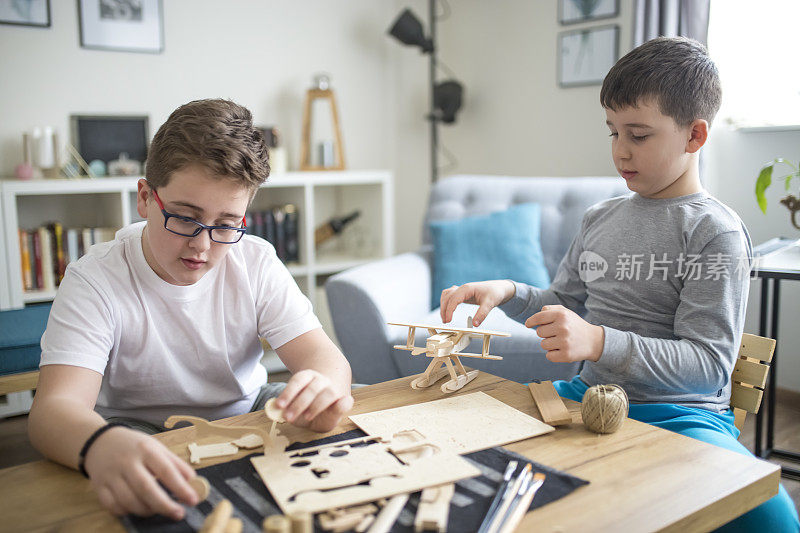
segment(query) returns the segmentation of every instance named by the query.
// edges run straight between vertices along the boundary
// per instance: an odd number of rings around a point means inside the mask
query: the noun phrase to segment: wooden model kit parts
[[[321,527],[326,530],[336,533],[340,533],[352,530],[361,531],[365,531],[374,520],[374,516],[378,509],[376,505],[371,503],[354,507],[334,509],[321,513],[318,517]]]
[[[249,435],[254,434],[261,438],[262,444],[271,446],[273,443],[271,437],[264,428],[252,426],[232,426],[226,425],[216,422],[210,422],[203,418],[187,415],[171,415],[164,423],[165,428],[173,428],[178,422],[188,422],[194,425],[196,438],[198,440],[212,436],[226,437],[237,440],[245,438],[247,443],[253,443],[253,438]]]
[[[210,485],[207,479],[201,476],[197,476],[188,482],[192,488],[198,496],[201,502],[207,499],[210,492]]]
[[[478,392],[455,397],[449,397],[439,400],[349,416],[351,420],[369,435],[385,437],[392,436],[413,427],[430,441],[445,450],[460,454],[469,453],[533,437],[554,431],[553,427],[502,402],[483,392]]]
[[[265,518],[262,524],[263,532],[266,533],[292,533],[291,521],[285,515],[273,515]]]
[[[190,462],[193,464],[198,464],[201,460],[209,458],[231,455],[238,453],[239,449],[238,447],[230,443],[220,443],[203,445],[199,445],[193,442],[188,445],[190,456]]]
[[[278,423],[285,423],[284,410],[276,405],[276,398],[270,398],[266,403],[264,408],[265,414],[272,422],[269,434],[271,438],[274,438],[276,429]]]
[[[398,443],[377,436],[355,439],[346,444],[335,443],[289,452],[275,452],[251,458],[254,467],[283,512],[288,513],[302,511],[315,513],[338,507],[345,507],[420,490],[427,487],[450,483],[480,475],[480,471],[468,461],[451,451],[445,451],[426,441],[409,443],[409,438],[416,434],[425,439],[419,432],[404,432],[398,438]],[[393,451],[395,446],[403,453],[401,458]]]
[[[223,499],[217,505],[212,512],[206,519],[199,533],[237,533],[242,531],[242,524],[241,520],[232,516],[233,512],[233,506],[229,500]]]
[[[535,403],[545,423],[554,426],[569,424],[572,422],[572,418],[568,410],[563,401],[557,393],[551,381],[532,382],[528,386]]]
[[[448,484],[439,486],[423,489],[420,499],[414,524],[416,533],[420,533],[427,530],[432,530],[442,533],[446,533],[449,513],[450,502],[455,492],[455,484]]]

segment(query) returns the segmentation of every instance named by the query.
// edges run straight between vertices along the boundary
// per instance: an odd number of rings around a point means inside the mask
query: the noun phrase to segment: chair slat
[[[742,336],[739,352],[739,357],[746,357],[756,359],[760,361],[771,362],[775,350],[776,340],[745,333]]]
[[[739,408],[751,413],[757,413],[760,405],[763,394],[763,391],[737,383],[733,384],[730,403],[731,407]]]
[[[732,381],[746,384],[763,389],[765,386],[769,369],[768,365],[746,359],[739,358],[736,362],[732,376]]]

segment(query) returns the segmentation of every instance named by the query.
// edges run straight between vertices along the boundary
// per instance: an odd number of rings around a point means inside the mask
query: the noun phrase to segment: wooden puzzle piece
[[[298,511],[315,512],[373,501],[380,498],[413,492],[429,486],[444,484],[479,475],[480,471],[467,461],[452,452],[444,452],[437,446],[431,443],[418,431],[405,431],[390,439],[371,437],[353,439],[346,443],[334,443],[291,452],[273,453],[251,459],[253,465],[280,507],[286,513]]]
[[[204,459],[236,454],[240,450],[237,446],[230,443],[218,443],[202,445],[193,442],[188,445],[190,456],[190,462],[193,464],[197,464]]]
[[[266,430],[263,428],[251,426],[236,426],[226,425],[216,422],[210,422],[207,420],[199,417],[187,415],[173,415],[166,419],[163,425],[167,428],[172,428],[179,422],[188,422],[195,426],[197,440],[210,436],[216,436],[227,437],[237,439],[244,437],[250,434],[255,434],[261,437],[262,441],[268,445],[272,445],[272,440]]]
[[[542,381],[529,383],[529,389],[535,403],[545,423],[554,426],[568,424],[572,423],[572,418],[568,410],[563,401],[557,393],[551,381]]]
[[[201,501],[205,501],[210,493],[210,485],[207,479],[201,476],[197,476],[188,482],[192,488],[198,496]]]
[[[445,533],[447,529],[450,502],[455,492],[455,484],[449,484],[427,488],[422,491],[414,523],[416,533],[419,533],[426,530],[434,530],[440,533]]]

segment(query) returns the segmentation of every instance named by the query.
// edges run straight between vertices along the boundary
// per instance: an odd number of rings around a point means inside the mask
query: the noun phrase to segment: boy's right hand
[[[195,477],[194,470],[159,441],[143,433],[122,427],[114,427],[99,436],[87,452],[84,465],[101,504],[115,514],[120,516],[130,513],[145,516],[159,514],[178,520],[183,518],[184,510],[162,487],[159,482],[181,501],[188,505],[197,505],[199,498],[187,481]]]
[[[473,318],[473,326],[478,327],[493,308],[511,299],[515,293],[515,285],[509,280],[490,280],[492,281],[473,282],[458,286],[453,286],[442,291],[440,303],[440,312],[443,323],[449,323],[457,306],[461,303],[478,304],[479,308]]]

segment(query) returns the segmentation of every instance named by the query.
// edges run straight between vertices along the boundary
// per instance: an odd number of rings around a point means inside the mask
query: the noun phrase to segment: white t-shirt
[[[176,286],[163,281],[147,263],[141,246],[144,221],[117,231],[115,240],[93,246],[82,259],[69,265],[55,298],[42,342],[41,365],[62,364],[88,368],[104,375],[95,410],[105,417],[116,416],[132,417],[160,425],[172,414],[191,414],[213,420],[249,411],[261,386],[266,382],[266,370],[259,362],[263,353],[259,337],[265,338],[274,349],[304,333],[321,327],[312,307],[268,242],[249,235],[231,247],[221,263],[191,286]]]

